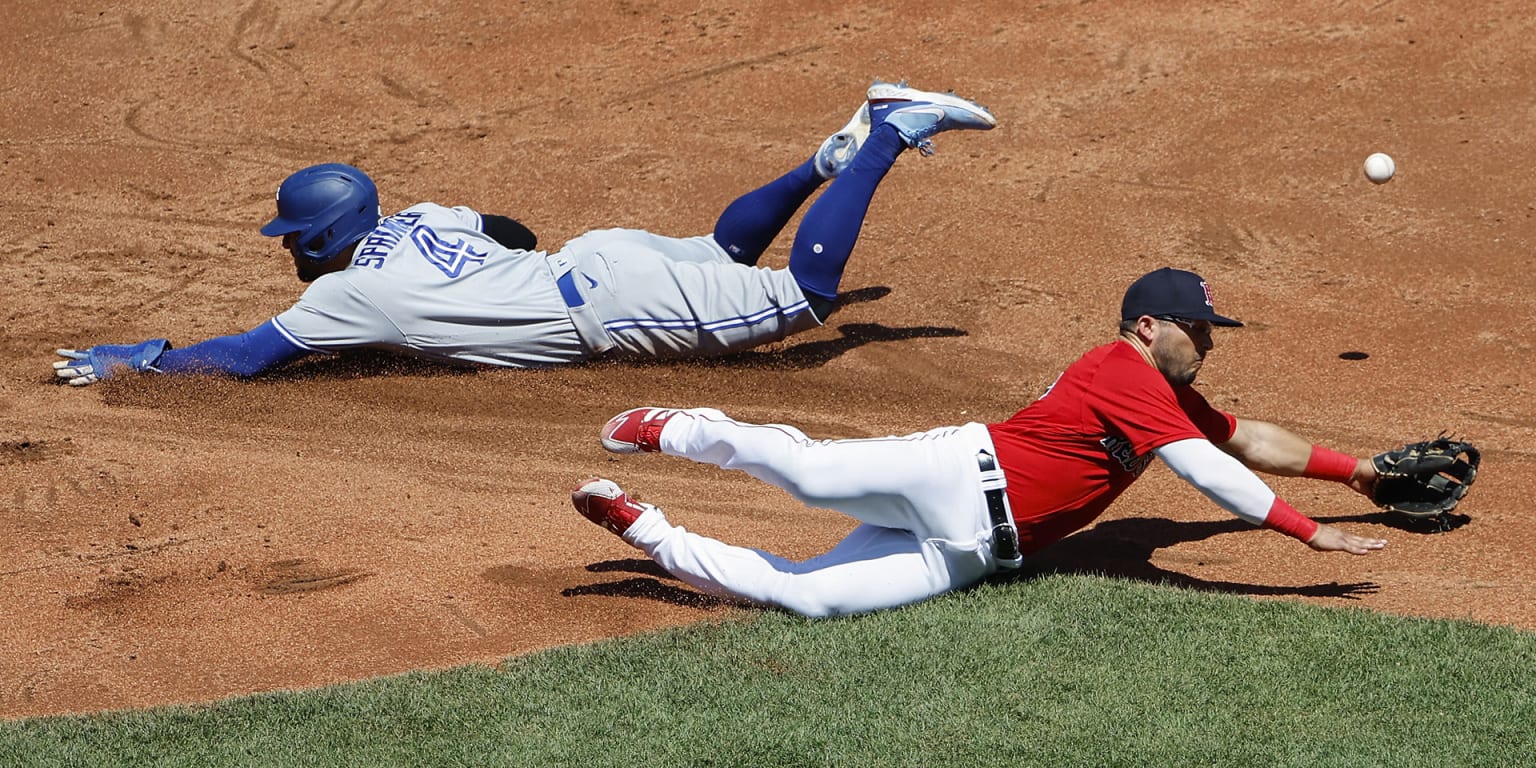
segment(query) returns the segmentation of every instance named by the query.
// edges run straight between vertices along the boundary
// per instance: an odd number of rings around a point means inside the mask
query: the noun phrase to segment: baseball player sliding
[[[878,183],[908,147],[931,155],[933,135],[955,129],[990,130],[996,119],[983,107],[955,96],[876,81],[850,122],[798,168],[732,202],[720,216],[711,236],[675,238],[629,229],[596,230],[577,237],[553,253],[539,252],[533,232],[510,218],[424,202],[382,219],[376,185],[358,168],[336,163],[308,167],[287,178],[277,190],[277,215],[260,230],[290,250],[299,279],[310,284],[294,306],[251,331],[175,348],[165,339],[58,351],[55,375],[73,385],[89,385],[125,368],[166,374],[205,373],[251,376],[310,354],[359,347],[387,348],[438,360],[525,367],[577,362],[601,355],[666,358],[725,354],[768,343],[822,324],[834,309],[840,281]],[[833,181],[805,214],[784,269],[755,268],[759,258],[802,204],[827,180]]]
[[[740,423],[713,409],[635,408],[612,418],[602,430],[602,445],[613,453],[660,452],[741,471],[785,489],[805,504],[846,513],[863,523],[829,552],[801,563],[704,537],[671,524],[658,507],[635,501],[610,480],[591,478],[571,494],[577,511],[646,553],[671,573],[705,592],[776,606],[810,617],[851,614],[907,604],[975,583],[996,571],[1019,568],[1024,557],[1090,524],[1157,458],[1223,508],[1247,521],[1289,535],[1317,550],[1365,554],[1387,543],[1313,521],[1276,496],[1252,471],[1333,480],[1369,496],[1378,476],[1372,462],[1315,445],[1276,425],[1237,417],[1214,408],[1191,385],[1212,346],[1212,327],[1243,325],[1215,312],[1206,282],[1194,273],[1164,268],[1137,279],[1123,297],[1119,340],[1094,348],[1066,369],[1040,398],[1004,422],[946,427],[901,437],[815,441],[791,426]]]

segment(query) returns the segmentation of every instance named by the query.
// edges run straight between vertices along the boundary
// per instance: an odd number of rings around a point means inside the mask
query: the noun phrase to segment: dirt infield
[[[1245,329],[1221,332],[1200,384],[1216,406],[1290,427],[1319,442],[1361,455],[1449,429],[1484,447],[1483,474],[1464,507],[1471,524],[1439,536],[1399,530],[1340,485],[1281,479],[1273,486],[1303,512],[1392,542],[1371,557],[1325,556],[1234,520],[1163,469],[1153,469],[1099,524],[1042,555],[1038,566],[1102,571],[1258,595],[1536,628],[1536,561],[1524,487],[1536,487],[1529,261],[1536,230],[1536,182],[1526,167],[1535,138],[1536,37],[1524,2],[1472,2],[1445,10],[1398,2],[1110,2],[825,4],[820,2],[325,2],[150,0],[127,10],[71,0],[17,0],[3,42],[4,330],[0,345],[0,717],[198,701],[458,664],[710,618],[726,608],[682,586],[570,511],[567,489],[591,473],[612,476],[692,529],[799,557],[819,552],[852,526],[750,479],[664,457],[608,457],[595,438],[607,415],[632,405],[710,405],[751,420],[791,422],[822,438],[888,434],[1011,415],[1084,350],[1112,337],[1120,293],[1134,276],[1165,264],[1200,271]],[[259,234],[278,181],[305,164],[343,160],[371,172],[390,211],[425,199],[519,217],[551,248],[592,227],[633,226],[676,235],[704,234],[730,198],[798,164],[846,118],[874,76],[957,90],[992,107],[1002,123],[993,133],[940,135],[936,157],[903,156],[879,191],[844,285],[851,300],[827,327],[737,359],[671,366],[603,364],[549,371],[459,370],[360,355],[316,360],[252,382],[136,378],[76,390],[51,383],[52,349],[166,336],[181,344],[250,328],[288,307],[301,293],[285,251]],[[1362,177],[1361,162],[1374,150],[1396,157],[1399,177],[1380,187]],[[766,258],[782,265],[788,236]]]

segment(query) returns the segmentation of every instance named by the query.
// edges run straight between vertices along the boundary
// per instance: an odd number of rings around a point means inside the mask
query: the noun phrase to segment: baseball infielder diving
[[[592,230],[548,254],[536,250],[535,235],[514,219],[425,202],[382,218],[377,189],[361,169],[334,163],[304,168],[286,179],[277,190],[277,215],[260,230],[290,250],[299,279],[310,284],[294,306],[253,330],[173,349],[167,339],[58,351],[55,375],[73,385],[88,385],[122,370],[251,376],[313,353],[361,347],[393,349],[436,360],[523,368],[577,362],[600,355],[663,358],[719,355],[755,347],[822,324],[835,307],[839,284],[875,190],[898,156],[909,147],[932,154],[932,135],[954,129],[990,130],[996,121],[987,109],[960,97],[876,81],[850,122],[796,169],[732,202],[721,214],[711,236],[672,238],[632,229]],[[807,212],[795,236],[786,269],[758,268],[759,258],[802,204],[827,180],[833,181]]]
[[[790,425],[741,423],[714,409],[637,408],[615,416],[602,429],[602,446],[617,453],[658,452],[741,471],[784,489],[809,506],[837,510],[863,523],[829,551],[802,563],[702,536],[670,522],[659,507],[632,499],[613,481],[593,477],[571,493],[576,510],[648,555],[675,576],[709,593],[775,606],[811,617],[851,614],[908,604],[978,582],[994,572],[1019,568],[1025,557],[1092,523],[1156,458],[1236,517],[1301,540],[1313,549],[1364,555],[1387,544],[1309,519],[1281,499],[1252,471],[1333,480],[1370,497],[1379,475],[1373,463],[1312,443],[1274,424],[1238,417],[1213,408],[1191,384],[1213,344],[1212,327],[1242,325],[1215,312],[1206,282],[1192,272],[1162,268],[1135,281],[1124,295],[1119,338],[1083,354],[1035,401],[1003,422],[944,427],[910,435],[868,439],[814,440]]]

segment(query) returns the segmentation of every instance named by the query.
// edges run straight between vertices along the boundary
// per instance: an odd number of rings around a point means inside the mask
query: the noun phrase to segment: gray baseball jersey
[[[750,267],[733,262],[711,237],[669,238],[638,230],[600,230],[581,235],[553,254],[505,248],[481,231],[481,216],[470,208],[421,203],[385,219],[357,248],[349,268],[317,278],[293,307],[274,318],[275,326],[293,343],[312,352],[358,347],[402,348],[424,357],[519,367],[575,362],[609,351],[644,357],[681,357],[730,353],[770,342],[819,324],[789,271]]]

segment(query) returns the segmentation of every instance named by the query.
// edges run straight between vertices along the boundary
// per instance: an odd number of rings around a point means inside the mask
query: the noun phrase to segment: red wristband
[[[1308,462],[1302,473],[1304,477],[1331,480],[1343,483],[1348,482],[1353,476],[1358,463],[1355,457],[1321,446],[1313,445]]]
[[[1317,522],[1303,515],[1281,499],[1276,497],[1263,523],[1263,527],[1278,531],[1304,542],[1309,541],[1316,533],[1319,527]]]

